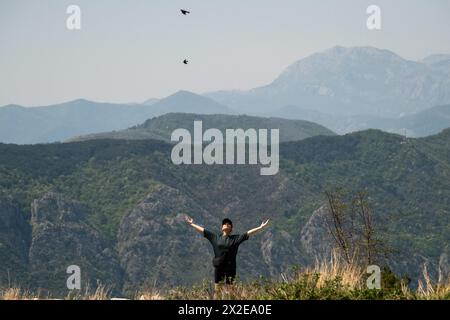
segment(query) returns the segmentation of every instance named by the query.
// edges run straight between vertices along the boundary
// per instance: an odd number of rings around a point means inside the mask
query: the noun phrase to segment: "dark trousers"
[[[215,268],[214,275],[214,282],[216,283],[220,283],[233,284],[236,276],[236,270],[234,269]]]

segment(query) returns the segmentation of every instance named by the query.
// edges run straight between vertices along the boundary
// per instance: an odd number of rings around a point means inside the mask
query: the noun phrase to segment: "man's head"
[[[232,221],[230,219],[226,218],[222,220],[222,231],[226,234],[230,234],[232,230],[233,226]]]

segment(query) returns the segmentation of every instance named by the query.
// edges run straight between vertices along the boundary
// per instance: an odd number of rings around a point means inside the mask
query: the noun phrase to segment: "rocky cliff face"
[[[439,281],[446,281],[450,277],[449,246],[444,246],[438,260],[432,259],[426,256],[420,254],[411,249],[403,252],[398,252],[394,251],[395,256],[392,253],[380,258],[383,259],[383,265],[386,265],[398,275],[401,276],[407,275],[412,281],[411,286],[416,288],[418,279],[424,281],[422,271],[425,266],[429,274],[435,279]],[[306,257],[305,265],[311,265],[315,263],[316,259],[329,259],[332,255],[334,241],[327,229],[327,222],[328,208],[325,204],[315,210],[300,232],[300,238],[302,257]]]
[[[125,273],[125,289],[167,285],[191,285],[195,283],[200,283],[204,279],[212,279],[213,269],[211,262],[212,256],[212,250],[208,241],[185,223],[184,214],[192,215],[195,221],[213,230],[219,230],[220,222],[217,217],[204,208],[199,207],[193,199],[179,190],[166,186],[162,186],[150,194],[128,214],[123,219],[119,230],[118,245],[121,265]],[[238,273],[242,278],[257,277],[261,275],[277,277],[291,267],[294,262],[301,263],[301,252],[295,237],[284,231],[279,232],[267,230],[264,234],[252,237],[246,242],[241,245],[238,257]],[[241,228],[234,233],[245,231]],[[275,245],[283,242],[283,246]]]
[[[61,194],[49,193],[39,199],[35,200],[32,204],[32,215],[31,219],[32,239],[29,251],[29,269],[31,286],[41,288],[42,292],[67,293],[66,281],[69,276],[66,272],[68,266],[73,265],[79,266],[81,270],[81,282],[82,290],[89,288],[95,288],[98,282],[106,285],[112,289],[120,290],[121,284],[121,274],[118,262],[113,252],[98,232],[86,223],[87,209],[77,202],[66,199]]]
[[[195,282],[200,282],[209,271],[212,257],[212,253],[206,240],[201,234],[196,234],[195,230],[187,226],[183,216],[188,213],[196,221],[211,225],[214,219],[211,214],[199,206],[190,198],[178,190],[167,186],[161,186],[150,194],[122,219],[118,237],[118,248],[121,265],[125,273],[125,290],[179,284],[191,284]]]
[[[294,266],[304,266],[307,261],[299,244],[298,238],[294,235],[282,230],[273,231],[268,230],[261,236],[260,245],[260,249],[257,251],[262,251],[262,261],[264,262],[263,267],[256,271],[262,274],[267,274],[272,278],[279,279],[281,274],[285,274],[291,272]],[[249,259],[246,263],[248,268],[251,268],[253,261]],[[254,277],[258,275],[253,273]],[[283,244],[282,246],[278,245],[281,243]]]
[[[68,266],[77,264],[81,269],[82,290],[93,289],[100,283],[118,293],[134,292],[155,287],[159,289],[169,286],[198,284],[205,279],[212,279],[213,272],[211,247],[208,241],[185,223],[184,215],[189,214],[194,220],[211,229],[218,231],[220,220],[218,216],[231,210],[236,213],[240,207],[238,201],[232,208],[222,207],[220,214],[199,206],[193,195],[175,188],[160,184],[122,218],[116,242],[108,242],[88,222],[89,212],[83,205],[56,193],[48,193],[31,204],[31,217],[29,222],[10,198],[0,198],[0,256],[2,263],[0,274],[0,285],[5,286],[9,284],[32,289],[38,288],[42,294],[67,295],[66,279],[70,276],[66,272]],[[272,227],[262,234],[253,237],[242,245],[238,257],[238,273],[242,279],[254,279],[261,275],[279,279],[281,273],[288,273],[294,265],[303,267],[314,264],[316,258],[329,258],[331,253],[332,243],[324,223],[328,208],[324,205],[315,210],[301,230],[292,232]],[[391,265],[395,270],[406,271],[428,263],[430,270],[439,270],[442,278],[449,277],[449,248],[445,247],[437,262],[412,252],[408,258]],[[291,199],[284,193],[285,181],[281,178],[273,184],[266,206],[270,209],[270,202],[282,203],[287,213]],[[420,278],[420,274],[410,274],[414,279]],[[248,228],[240,226],[236,233]]]
[[[321,206],[321,207],[314,211],[307,223],[305,224],[300,233],[300,241],[303,249],[307,256],[313,259],[316,258],[329,258],[331,254],[332,248],[332,239],[327,231],[325,223],[328,209],[326,205]]]
[[[88,222],[89,212],[85,206],[60,194],[50,192],[32,202],[30,220],[25,219],[11,200],[0,200],[1,254],[8,258],[7,263],[11,268],[2,268],[2,284],[7,285],[7,280],[15,278],[15,273],[21,271],[17,286],[34,289],[38,287],[42,294],[67,295],[69,291],[66,286],[68,275],[66,271],[69,265],[78,265],[81,270],[81,282],[82,290],[93,289],[99,284],[105,285],[117,292],[130,292],[155,286],[159,288],[177,285],[189,285],[201,283],[204,279],[211,280],[213,275],[212,259],[213,253],[209,242],[193,229],[186,225],[183,215],[188,214],[199,223],[214,231],[219,231],[221,215],[228,212],[231,208],[219,206],[221,214],[214,214],[198,205],[198,201],[186,192],[161,184],[125,215],[121,222],[116,242],[108,242]],[[301,249],[297,237],[285,231],[269,230],[263,234],[253,237],[241,246],[238,258],[238,273],[243,279],[254,278],[260,275],[279,277],[281,272],[287,272],[295,264],[301,264]],[[273,186],[274,190],[268,202],[278,201],[284,185],[282,179]],[[248,228],[237,223],[236,233],[245,232]],[[232,208],[233,214],[239,211],[240,205]],[[253,228],[258,221],[250,223]],[[238,221],[238,217],[230,216]],[[283,247],[276,244],[283,243]]]

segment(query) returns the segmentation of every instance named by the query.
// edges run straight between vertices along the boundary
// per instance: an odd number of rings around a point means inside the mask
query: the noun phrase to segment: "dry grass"
[[[418,288],[416,292],[417,299],[429,300],[433,300],[450,299],[450,276],[446,280],[440,273],[438,283],[433,282],[428,272],[426,264],[423,268],[422,275],[423,279],[420,279],[418,283]]]
[[[0,300],[35,300],[38,298],[30,293],[22,290],[18,288],[8,288],[0,291]]]
[[[363,277],[364,271],[355,263],[348,263],[341,259],[336,252],[333,251],[329,259],[317,259],[313,268],[308,268],[303,272],[296,275],[301,276],[304,274],[317,274],[318,276],[317,286],[322,287],[331,281],[338,278],[341,279],[341,284],[350,289],[360,289],[364,284]]]
[[[180,287],[165,291],[161,291],[157,288],[149,288],[131,295],[130,298],[136,300],[161,300],[168,299],[199,300],[224,299],[228,300],[269,299],[398,299],[418,299],[422,300],[445,299],[450,299],[450,279],[446,274],[446,278],[440,274],[438,281],[434,282],[425,265],[416,290],[412,290],[403,283],[395,289],[385,288],[378,292],[367,290],[365,282],[365,271],[355,264],[350,264],[340,259],[337,254],[332,254],[330,258],[325,260],[317,260],[315,266],[301,270],[297,270],[289,276],[282,274],[279,280],[263,279],[249,283],[243,283],[239,281],[233,286],[224,285],[216,293],[210,283],[206,281],[201,285],[189,288],[185,287]],[[106,300],[113,299],[111,292],[107,287],[99,285],[92,293],[88,288],[84,293],[79,291],[67,295],[64,299],[91,300]],[[0,289],[0,300],[34,300],[39,299],[39,295],[35,295],[17,288]]]
[[[90,288],[86,288],[84,292],[76,290],[70,292],[64,299],[69,300],[108,300],[111,298],[110,289],[103,285],[99,285],[95,290],[96,291],[92,291]]]
[[[106,287],[101,285],[96,288],[96,291],[91,294],[87,294],[84,298],[84,300],[106,300],[110,299],[110,290]]]
[[[162,300],[166,299],[162,293],[156,288],[150,288],[146,290],[135,294],[134,299],[137,300]]]
[[[329,259],[317,259],[314,266],[303,270],[299,270],[288,276],[281,274],[280,279],[275,281],[269,280],[256,281],[249,283],[238,282],[233,286],[222,285],[220,290],[216,292],[205,283],[201,287],[185,288],[177,288],[170,291],[168,295],[168,299],[182,299],[205,300],[211,299],[226,300],[249,300],[270,299],[274,298],[289,299],[291,294],[279,295],[284,289],[280,290],[280,286],[287,285],[294,285],[301,282],[308,286],[318,289],[329,286],[331,282],[337,279],[345,290],[361,289],[365,283],[363,276],[364,271],[355,264],[350,264],[339,258],[338,253],[333,253]]]
[[[180,300],[178,299],[199,300],[246,300],[251,299],[255,300],[260,299],[264,291],[258,283],[244,283],[238,282],[234,285],[221,285],[216,291],[208,286],[188,288],[176,288],[169,291],[166,297],[169,299]]]

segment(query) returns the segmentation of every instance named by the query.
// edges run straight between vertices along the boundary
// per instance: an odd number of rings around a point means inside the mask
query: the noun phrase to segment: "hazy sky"
[[[209,91],[227,89],[248,89],[270,83],[288,65],[310,54],[336,45],[349,46],[369,45],[391,50],[408,59],[417,60],[433,53],[450,53],[450,0],[308,0],[196,0],[188,1],[166,0],[0,0],[0,105],[12,103],[31,106],[52,104],[80,98],[98,101],[121,102],[140,102],[151,97],[163,97],[182,89],[202,93]],[[372,4],[380,5],[382,12],[382,31],[369,31],[366,27],[366,8]],[[66,27],[66,9],[71,3],[81,7],[82,28],[78,31],[69,31]],[[189,9],[192,13],[187,16],[180,15],[179,8]],[[187,57],[191,63],[186,66],[181,63]]]

